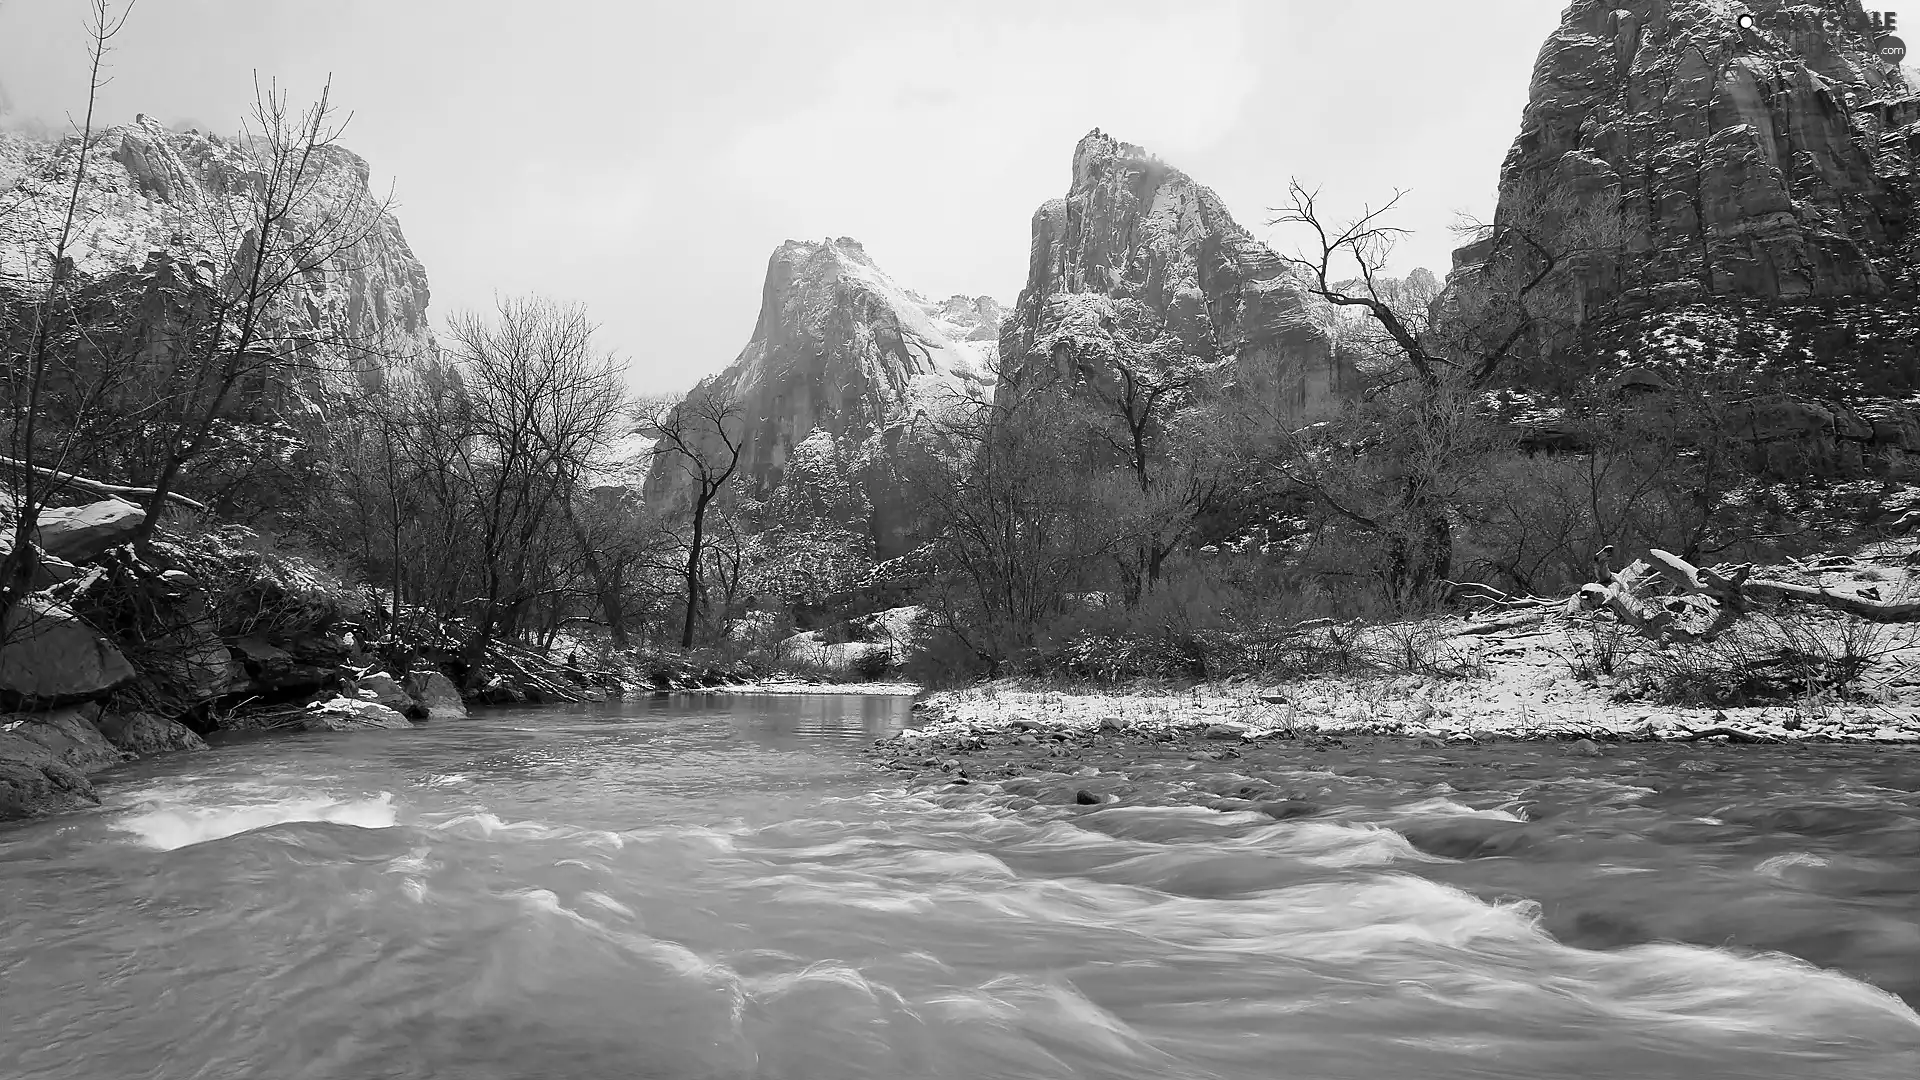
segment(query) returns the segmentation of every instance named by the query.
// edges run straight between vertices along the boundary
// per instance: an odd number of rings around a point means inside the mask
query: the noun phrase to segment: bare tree
[[[1112,521],[1111,505],[1093,479],[1101,470],[1070,403],[1044,386],[1028,386],[976,407],[971,416],[951,418],[927,438],[908,467],[911,490],[922,509],[930,541],[922,556],[931,564],[920,592],[940,625],[984,661],[997,667],[1033,645],[1043,628],[1099,582],[1099,568],[1132,539]]]
[[[451,320],[449,348],[463,378],[464,421],[449,444],[467,521],[472,525],[479,593],[464,605],[472,614],[466,654],[475,668],[494,639],[515,634],[548,587],[566,516],[564,508],[612,442],[623,400],[620,366],[612,357],[593,349],[593,327],[583,308],[532,299],[502,299],[492,320],[467,312]]]
[[[680,643],[682,648],[693,647],[699,613],[705,601],[704,577],[707,518],[717,498],[735,476],[746,444],[743,407],[730,394],[703,386],[678,403],[656,402],[643,421],[642,430],[656,439],[653,450],[656,466],[685,500],[689,523],[683,578],[685,597]]]
[[[244,385],[284,378],[299,369],[317,370],[328,352],[366,352],[370,344],[345,342],[341,327],[315,327],[311,336],[290,337],[285,324],[295,303],[309,287],[352,270],[354,258],[379,227],[390,204],[371,200],[338,144],[349,117],[337,117],[328,82],[316,103],[296,112],[278,83],[256,83],[255,103],[241,140],[252,165],[248,189],[235,198],[223,191],[195,208],[211,236],[224,245],[223,264],[184,282],[180,338],[167,344],[164,361],[144,372],[138,392],[147,403],[138,428],[147,434],[142,449],[152,471],[146,528],[156,525],[168,494],[181,482],[184,473],[212,449],[217,426]]]
[[[1535,304],[1573,265],[1568,250],[1550,246],[1542,237],[1567,221],[1564,206],[1509,207],[1504,217],[1479,232],[1483,272],[1472,302],[1425,308],[1393,289],[1384,274],[1394,245],[1407,231],[1385,223],[1403,193],[1339,226],[1328,223],[1314,193],[1295,180],[1274,224],[1298,226],[1309,236],[1304,253],[1282,257],[1299,272],[1307,291],[1338,307],[1362,309],[1369,318],[1358,338],[1369,378],[1362,402],[1339,423],[1295,432],[1282,471],[1340,519],[1382,540],[1387,548],[1381,574],[1397,603],[1418,603],[1453,573],[1454,521],[1465,485],[1499,441],[1476,399],[1510,364],[1519,348],[1539,341],[1552,306]],[[1605,214],[1590,214],[1586,251],[1611,243],[1618,235],[1598,226]]]
[[[1224,493],[1218,462],[1207,452],[1209,441],[1191,429],[1202,399],[1211,389],[1208,369],[1167,331],[1166,321],[1135,300],[1116,301],[1114,314],[1102,321],[1099,335],[1081,336],[1066,344],[1079,397],[1090,405],[1092,433],[1120,465],[1127,477],[1126,489],[1113,492],[1117,522],[1134,541],[1116,552],[1125,602],[1132,607],[1161,579],[1165,562],[1189,535],[1197,518],[1213,507]]]
[[[105,65],[112,41],[124,27],[135,2],[131,0],[116,14],[109,0],[91,0],[88,22],[89,89],[83,119],[79,122],[74,175],[66,194],[58,228],[40,264],[45,280],[27,316],[31,323],[24,353],[6,356],[12,454],[4,462],[15,484],[12,548],[0,555],[0,619],[30,590],[37,568],[34,538],[47,497],[74,479],[61,471],[74,440],[43,430],[46,393],[59,337],[77,328],[71,304],[76,274],[72,252],[78,226],[90,155],[95,140],[94,121],[99,92],[106,86]]]

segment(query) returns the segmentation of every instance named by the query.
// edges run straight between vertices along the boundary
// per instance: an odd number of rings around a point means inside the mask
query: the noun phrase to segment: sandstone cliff
[[[1140,148],[1095,131],[1076,145],[1070,188],[1064,197],[1047,201],[1034,215],[1028,279],[1001,333],[1000,348],[1010,379],[1032,378],[1071,363],[1071,353],[1108,324],[1115,301],[1137,301],[1196,364],[1238,364],[1238,380],[1266,392],[1283,415],[1296,417],[1331,406],[1358,387],[1351,366],[1340,354],[1327,305],[1305,293],[1286,264],[1236,223],[1214,192]]]
[[[833,441],[832,453],[857,473],[870,473],[912,429],[952,404],[989,399],[993,391],[1001,307],[987,296],[930,301],[898,284],[876,265],[857,241],[845,237],[816,242],[788,240],[770,257],[760,313],[750,341],[730,366],[701,383],[694,393],[726,395],[741,403],[745,426],[740,472],[743,487],[765,491],[779,486],[792,448],[823,433]],[[867,496],[876,510],[875,540],[887,554],[904,523],[890,510],[898,500],[869,474]],[[653,468],[646,481],[648,500],[661,505],[681,496],[677,469]]]
[[[260,160],[244,141],[196,132],[174,132],[143,116],[135,124],[107,129],[90,147],[70,257],[87,301],[132,314],[113,328],[129,342],[162,342],[170,335],[156,323],[179,316],[183,292],[215,288],[251,243],[248,208],[259,177]],[[310,274],[274,314],[271,333],[279,345],[318,341],[356,343],[345,359],[371,370],[370,348],[385,353],[421,354],[432,348],[426,272],[403,238],[398,223],[369,190],[369,166],[344,148],[330,147],[319,151],[316,199],[300,213],[308,219],[364,213],[368,219],[357,243],[328,260],[322,272]],[[79,139],[71,135],[55,144],[0,130],[0,295],[28,293],[46,276],[48,253],[58,232],[80,157]]]
[[[1581,256],[1577,282],[1563,298],[1576,320],[1725,297],[1780,299],[1882,296],[1914,285],[1914,167],[1920,160],[1920,102],[1901,72],[1880,62],[1856,0],[1722,2],[1718,0],[1573,0],[1539,55],[1519,136],[1502,166],[1497,221],[1529,224],[1550,249]],[[1598,249],[1569,226],[1597,210],[1615,217],[1618,229]],[[1481,252],[1469,247],[1456,256],[1457,269],[1470,270]],[[1750,30],[1737,25],[1743,12],[1754,17]]]
[[[1529,301],[1537,335],[1531,353],[1548,385],[1607,385],[1634,371],[1650,372],[1674,393],[1712,396],[1764,459],[1828,473],[1888,467],[1899,454],[1920,452],[1920,271],[1914,170],[1920,163],[1920,102],[1909,73],[1882,63],[1856,0],[1718,2],[1714,0],[1573,0],[1538,57],[1520,134],[1502,166],[1496,223],[1521,229],[1566,260],[1566,273]],[[1485,242],[1459,249],[1447,287],[1450,299],[1482,300],[1499,294],[1502,280]]]

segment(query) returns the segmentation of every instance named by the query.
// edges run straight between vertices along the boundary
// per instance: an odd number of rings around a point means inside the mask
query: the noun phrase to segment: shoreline
[[[1575,761],[1627,752],[1630,746],[1741,745],[1774,749],[1859,747],[1866,751],[1920,753],[1920,707],[1838,706],[1811,714],[1786,708],[1684,709],[1618,702],[1599,712],[1504,707],[1482,680],[1447,680],[1444,686],[1404,678],[1374,685],[1354,680],[1317,680],[1275,688],[1243,684],[1121,690],[1070,688],[1010,680],[933,693],[915,704],[911,726],[866,748],[870,764],[919,788],[1005,788],[1053,802],[1092,805],[1132,800],[1129,773],[1173,770],[1193,778],[1195,804],[1223,811],[1260,810],[1281,818],[1318,812],[1298,799],[1214,789],[1221,783],[1306,752],[1331,750],[1385,754],[1414,750],[1471,750],[1499,744],[1533,743]]]
[[[1272,686],[1245,681],[1173,687],[1098,688],[1009,679],[930,694],[915,706],[922,732],[939,734],[1098,729],[1175,734],[1196,729],[1227,729],[1246,741],[1323,737],[1397,738],[1465,743],[1497,741],[1715,741],[1767,743],[1818,742],[1920,745],[1920,701],[1705,708],[1610,700],[1601,689],[1560,680],[1517,687],[1514,680],[1402,676],[1382,679],[1322,678]]]
[[[925,692],[925,688],[914,683],[877,682],[867,683],[840,683],[759,681],[682,690],[673,692],[709,696],[730,694],[764,696],[887,696],[916,697]]]

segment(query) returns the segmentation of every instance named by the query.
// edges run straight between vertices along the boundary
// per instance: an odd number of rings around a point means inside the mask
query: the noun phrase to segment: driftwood
[[[98,495],[113,496],[152,496],[156,491],[152,488],[111,484],[27,463],[10,457],[0,456],[0,468],[18,473],[30,471],[34,474],[54,481],[56,488],[72,488]],[[167,498],[204,514],[209,511],[206,505],[177,493],[169,492]]]
[[[537,672],[531,668],[552,663],[526,651],[517,659],[507,647],[497,647],[488,659],[509,670],[525,685],[529,685],[554,699],[571,702],[578,702],[584,699],[578,688],[563,686],[547,676],[558,672]]]
[[[1876,622],[1920,622],[1920,600],[1887,601],[1821,587],[1752,577],[1753,567],[1743,564],[1725,568],[1696,566],[1662,549],[1650,549],[1648,560],[1641,560],[1616,573],[1604,569],[1608,548],[1595,556],[1601,581],[1583,586],[1574,604],[1581,609],[1611,611],[1621,622],[1654,639],[1709,640],[1749,612],[1755,603],[1784,600],[1815,605]],[[1637,595],[1654,571],[1680,594],[1680,598],[1657,602]],[[1680,624],[1675,607],[1710,611],[1707,626],[1696,629]]]
[[[1602,569],[1604,583],[1596,582],[1582,586],[1572,606],[1576,609],[1609,611],[1623,624],[1630,626],[1647,636],[1663,640],[1675,631],[1675,613],[1662,605],[1642,599],[1637,593],[1646,581],[1651,568],[1645,560],[1639,560],[1618,572]],[[1605,549],[1596,559],[1596,565],[1600,565],[1609,549]]]
[[[1734,742],[1749,743],[1779,743],[1785,741],[1777,737],[1724,725],[1716,726],[1694,730],[1687,734],[1682,741],[1695,741],[1724,736]]]
[[[1825,588],[1767,579],[1753,579],[1751,566],[1739,565],[1724,573],[1716,568],[1696,568],[1679,557],[1655,548],[1649,554],[1660,566],[1663,576],[1688,593],[1707,595],[1743,613],[1753,601],[1790,600],[1824,607],[1878,622],[1903,622],[1920,620],[1920,600],[1887,601]]]
[[[1495,619],[1480,623],[1470,623],[1456,632],[1458,636],[1489,634],[1545,622],[1551,612],[1549,608],[1543,607],[1537,610]]]

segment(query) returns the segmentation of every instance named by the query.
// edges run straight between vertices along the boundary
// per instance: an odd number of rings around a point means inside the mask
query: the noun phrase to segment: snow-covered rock
[[[110,499],[80,506],[44,509],[38,516],[37,540],[42,550],[49,556],[77,563],[93,559],[108,549],[129,541],[144,522],[146,515],[140,508],[124,500]]]
[[[302,724],[303,729],[315,731],[346,731],[374,728],[404,729],[415,726],[404,716],[395,710],[371,701],[339,697],[311,705]]]

